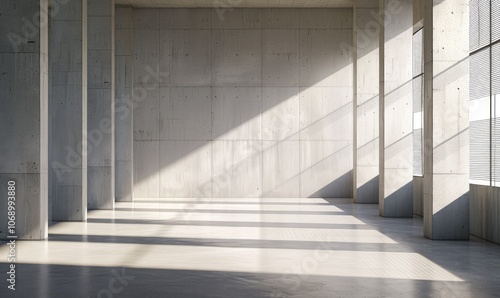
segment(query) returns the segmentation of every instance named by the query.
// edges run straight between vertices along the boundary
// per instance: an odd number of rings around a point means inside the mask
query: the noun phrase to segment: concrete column
[[[413,155],[413,146],[412,74],[412,49],[413,17],[411,0],[381,0],[379,5],[382,28],[380,36],[380,115],[379,119],[380,139],[380,149],[379,205],[380,215],[386,217],[413,217],[412,189],[413,179],[413,169],[412,165]]]
[[[426,0],[424,28],[425,48],[424,52],[425,62],[425,72],[424,133],[425,142],[424,155],[424,236],[433,239],[469,239],[469,138],[468,134],[469,122],[468,112],[469,96],[469,66],[468,62],[469,48],[469,0],[464,0]]]
[[[87,0],[69,0],[52,7],[52,20],[51,45],[52,89],[51,107],[52,117],[52,129],[51,134],[52,150],[51,163],[53,195],[52,202],[52,220],[69,220],[82,221],[86,220],[87,208],[87,139],[86,135],[87,123]]]
[[[133,103],[132,99],[133,77],[133,43],[132,39],[133,31],[133,9],[130,7],[116,7],[115,32],[116,38],[115,43],[116,47],[115,56],[116,81],[115,128],[115,197],[116,201],[127,201],[129,202],[133,200],[133,164],[132,160],[133,152]]]
[[[52,162],[52,149],[53,141],[52,143],[49,136],[48,141],[48,221],[50,226],[52,219],[53,186],[53,171],[49,169]],[[47,63],[48,61],[48,136],[52,135],[51,134],[52,130],[52,125],[53,121],[51,121],[52,117],[52,106],[50,103],[50,99],[53,98],[52,87],[52,83],[53,79],[52,74],[52,68],[50,63],[50,59],[48,58]],[[51,12],[51,8],[49,4],[48,34],[48,56],[50,58],[51,49],[52,23]]]
[[[28,1],[2,1],[0,7],[0,151],[0,240],[4,240],[11,236],[18,236],[18,239],[47,239],[48,215],[48,90],[48,0],[30,0]],[[15,202],[15,235],[9,233],[9,218],[8,211],[9,201]],[[13,186],[9,190],[9,184]]]
[[[380,25],[378,15],[378,2],[355,1],[353,11],[354,27],[353,31],[354,55],[354,65],[355,69],[354,76],[354,119],[354,167],[353,171],[354,185],[353,197],[355,203],[368,203],[377,204],[379,191],[379,95],[379,45]]]
[[[114,162],[115,149],[114,115],[115,87],[115,35],[114,31],[115,21],[115,0],[87,0],[88,6],[88,106],[88,167],[87,171],[88,183],[88,209],[113,209],[115,198],[115,166]]]

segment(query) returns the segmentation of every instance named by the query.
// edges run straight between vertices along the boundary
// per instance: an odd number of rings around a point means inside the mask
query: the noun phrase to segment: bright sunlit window
[[[500,101],[500,50],[500,1],[474,0],[470,2],[470,103],[469,107],[470,119],[470,182],[474,184],[500,186]]]

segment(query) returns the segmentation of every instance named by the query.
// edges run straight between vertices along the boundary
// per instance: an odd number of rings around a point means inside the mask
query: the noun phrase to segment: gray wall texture
[[[135,107],[133,113],[134,197],[352,197],[353,148],[352,111],[353,77],[352,54],[344,45],[352,43],[352,9],[244,9],[222,10],[200,9],[133,9],[133,91]]]
[[[8,215],[9,202],[15,202],[16,234],[20,239],[46,239],[48,231],[47,225],[48,215],[48,165],[47,160],[48,146],[48,27],[45,23],[34,25],[33,17],[38,15],[45,20],[47,16],[47,1],[32,0],[28,1],[0,1],[0,190],[2,194],[0,198],[0,241],[10,236],[8,226],[9,219]],[[15,189],[9,187],[9,183],[15,183]],[[24,22],[31,24],[29,31]]]
[[[133,109],[132,96],[133,78],[132,74],[133,66],[132,36],[133,32],[133,9],[130,7],[116,7],[115,16],[115,76],[116,87],[115,98],[115,195],[116,201],[127,201],[129,202],[133,200],[133,165],[132,161],[133,153]]]
[[[494,187],[482,185],[478,185],[470,184],[470,234],[496,243],[500,243],[500,227],[499,223],[500,213],[500,190],[498,187]]]
[[[87,58],[88,66],[88,123],[87,127],[88,135],[88,163],[87,167],[88,187],[88,209],[113,209],[115,198],[114,148],[115,144],[114,113],[115,101],[115,47],[114,39],[115,17],[115,0],[88,0],[88,54]]]

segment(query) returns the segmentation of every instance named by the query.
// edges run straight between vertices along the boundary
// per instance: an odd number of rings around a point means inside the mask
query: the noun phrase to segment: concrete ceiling
[[[218,7],[223,8],[238,8],[242,7],[265,8],[281,7],[281,8],[326,7],[352,7],[353,0],[115,0],[116,4],[127,5],[131,5],[135,7],[167,7],[190,8],[202,7],[207,8],[207,7],[214,8]]]

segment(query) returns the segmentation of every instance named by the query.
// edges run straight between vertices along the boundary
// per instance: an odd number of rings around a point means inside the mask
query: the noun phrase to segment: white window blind
[[[472,183],[479,184],[490,184],[490,95],[490,49],[489,47],[472,54],[470,58],[470,107],[469,111],[470,123],[470,179]]]
[[[473,51],[485,46],[490,43],[490,0],[471,0],[470,3],[470,50]]]

